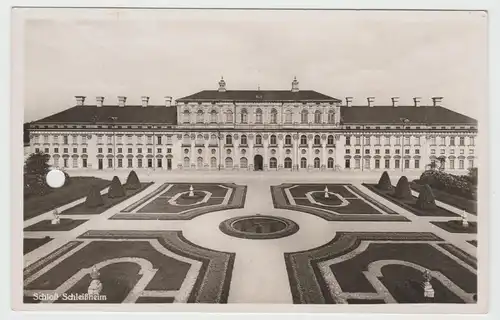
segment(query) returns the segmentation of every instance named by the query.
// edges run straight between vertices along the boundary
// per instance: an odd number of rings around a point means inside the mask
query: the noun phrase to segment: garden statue
[[[329,191],[326,185],[324,191],[325,192],[324,195],[325,198],[329,198],[329,194],[328,193]]]
[[[60,217],[57,209],[54,209],[53,214],[53,218],[51,222],[51,224],[56,225],[56,224],[60,224]]]
[[[469,224],[467,217],[467,214],[465,210],[462,213],[461,217],[462,227],[464,228],[468,228]]]
[[[88,294],[91,295],[99,295],[102,290],[102,284],[98,278],[100,274],[97,269],[95,265],[94,265],[90,273],[91,281],[88,290]]]
[[[430,285],[430,281],[432,277],[430,271],[427,269],[426,269],[423,274],[424,281],[423,283],[424,297],[427,298],[434,298],[434,290],[431,284]]]
[[[192,185],[190,185],[189,190],[189,197],[194,197],[194,192],[193,191],[194,189]]]

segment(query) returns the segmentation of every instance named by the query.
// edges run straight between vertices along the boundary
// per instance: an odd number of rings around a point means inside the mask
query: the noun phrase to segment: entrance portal
[[[260,155],[256,155],[254,158],[254,170],[256,171],[263,170],[263,157]]]
[[[98,159],[98,168],[99,170],[103,170],[103,159]]]

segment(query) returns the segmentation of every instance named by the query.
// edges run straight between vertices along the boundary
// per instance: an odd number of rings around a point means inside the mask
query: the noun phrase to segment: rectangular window
[[[158,168],[162,168],[162,159],[157,159],[157,166]]]
[[[418,154],[416,155],[420,154],[420,150],[419,149],[415,149],[415,154]]]
[[[370,169],[370,159],[364,159],[364,168],[366,169]]]
[[[390,160],[389,159],[385,159],[384,163],[385,161],[385,169],[389,169],[390,167]]]
[[[127,135],[126,138],[128,144],[131,144],[132,142],[132,135]]]
[[[117,142],[118,144],[122,144],[122,136],[117,136]]]
[[[471,169],[469,168],[474,168],[474,161],[475,160],[471,159],[467,162],[469,163],[468,168]]]
[[[122,148],[118,148],[118,153],[122,153]]]
[[[44,137],[44,143],[48,143],[49,141],[49,136],[47,135],[42,136]]]
[[[171,145],[172,143],[172,136],[168,135],[170,136],[167,136],[167,145]]]
[[[458,145],[463,146],[465,145],[465,137],[460,137],[459,140],[460,144]]]
[[[470,146],[474,146],[475,144],[475,142],[474,137],[470,137],[469,140],[469,144]]]
[[[360,154],[360,149],[355,149],[355,154]]]
[[[405,149],[405,154],[410,154],[410,149]]]
[[[464,149],[460,149],[460,154],[464,155],[462,154],[464,154]]]
[[[455,137],[450,137],[450,146],[455,146]]]
[[[162,137],[161,136],[157,136],[157,144],[160,145],[162,144]]]
[[[45,148],[44,151],[44,153],[49,153],[49,148]]]
[[[449,165],[450,169],[454,170],[455,168],[455,164],[454,159],[450,159],[449,161]]]
[[[375,154],[378,154],[376,155],[380,154],[380,149],[375,149]]]
[[[54,153],[58,153],[59,152],[59,148],[55,147],[57,148],[54,148]]]
[[[148,168],[152,168],[153,167],[153,163],[152,159],[147,159],[147,164]]]
[[[445,154],[445,149],[440,149],[440,154]]]
[[[346,137],[346,145],[349,145],[347,146],[351,145],[350,140],[352,139],[350,137]]]
[[[450,149],[450,154],[455,154],[455,150],[454,149]]]
[[[401,143],[401,137],[396,137],[396,145],[400,145]]]
[[[470,149],[469,152],[470,155],[474,154],[474,149]]]
[[[132,166],[132,160],[134,160],[130,158],[128,159],[127,160],[128,168],[131,168]]]
[[[436,154],[436,150],[435,149],[431,149],[431,154]]]
[[[72,164],[73,168],[77,168],[78,166],[78,159],[77,158],[73,158]]]
[[[82,159],[82,166],[83,168],[87,168],[87,159],[83,158],[85,159]]]
[[[416,159],[415,161],[414,159],[415,169],[419,169],[420,167],[420,160]]]
[[[390,149],[385,149],[385,154],[390,154]]]
[[[370,149],[365,149],[365,154],[370,154]]]
[[[379,159],[375,159],[375,169],[379,169],[380,167],[380,160]]]
[[[464,160],[459,160],[459,169],[464,169]]]
[[[395,168],[398,169],[400,168],[400,160],[399,159],[395,159]]]
[[[118,161],[118,168],[122,168],[123,166],[123,159],[119,158]]]
[[[390,136],[385,136],[385,143],[383,144],[387,145],[390,145]]]
[[[113,159],[108,159],[108,168],[113,168]]]
[[[77,151],[78,153],[77,148],[73,148],[73,153],[77,153]]]
[[[63,151],[64,153],[68,153],[68,148],[64,148]]]
[[[77,143],[77,136],[73,135],[72,138],[72,143],[75,144]]]
[[[361,144],[360,139],[360,137],[356,137],[355,139],[356,139],[355,143],[357,144],[355,145],[360,145]]]
[[[415,137],[415,143],[416,145],[420,145],[420,137]]]
[[[138,148],[137,151],[139,154],[142,153],[142,148]]]
[[[107,138],[107,142],[108,144],[112,144],[112,136],[108,135]]]
[[[148,144],[152,144],[152,136],[147,136],[147,142]]]
[[[405,145],[410,145],[410,137],[405,137],[404,141],[405,140],[404,144],[405,142]]]
[[[101,136],[97,136],[97,142],[98,144],[102,144],[103,142],[103,137]]]
[[[132,153],[132,151],[133,153],[132,148],[128,148],[127,151],[128,153]]]
[[[369,136],[367,137],[365,137],[365,145],[370,145],[371,140]]]
[[[68,144],[68,136],[66,135],[64,136],[63,137],[63,144]]]
[[[360,159],[355,159],[355,169],[360,169]]]
[[[154,152],[152,150],[154,149],[150,148],[147,148],[147,152],[150,153]]]
[[[35,153],[36,153],[40,152],[40,148],[35,148]]]
[[[87,137],[88,136],[84,135],[82,137],[82,143],[85,144],[87,143]]]
[[[395,154],[400,154],[401,149],[400,151],[400,149],[396,149],[395,152]]]
[[[431,137],[431,142],[430,140],[431,144],[432,145],[436,145],[436,137]]]
[[[162,153],[162,148],[157,148],[157,153],[160,154]]]
[[[380,136],[376,136],[375,139],[375,143],[376,145],[380,145],[381,144],[381,140]]]
[[[348,169],[350,168],[350,159],[345,159],[345,168]]]
[[[63,164],[64,168],[68,168],[68,159],[63,159]]]
[[[87,148],[82,148],[82,153],[85,153],[83,154],[87,153]]]
[[[103,153],[103,148],[98,148],[98,153]]]
[[[345,154],[350,154],[350,149],[346,149],[345,152]]]
[[[404,162],[405,169],[408,169],[410,166],[410,160],[409,159],[405,159]]]
[[[112,148],[108,148],[108,153],[113,153],[113,149]]]
[[[138,158],[140,159],[137,159],[137,164],[138,168],[142,168],[142,159]]]
[[[172,151],[172,149],[171,148],[167,148],[167,153],[171,153]]]

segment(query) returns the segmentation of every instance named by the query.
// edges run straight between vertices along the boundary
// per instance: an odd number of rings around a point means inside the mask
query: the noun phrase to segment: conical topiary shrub
[[[141,185],[141,184],[138,177],[136,173],[132,170],[129,174],[126,181],[125,188],[135,190],[140,189]]]
[[[99,189],[96,185],[92,185],[89,190],[85,203],[86,208],[87,207],[92,208],[100,206],[104,204],[104,201],[101,194]]]
[[[376,187],[381,190],[387,190],[385,191],[392,190],[393,188],[393,187],[389,176],[386,170],[382,174]]]
[[[418,208],[422,210],[431,210],[436,208],[435,199],[434,195],[431,188],[428,184],[425,184],[422,189],[421,187],[420,193],[416,202],[417,209]]]
[[[118,177],[116,176],[114,176],[112,180],[111,184],[108,191],[108,197],[111,198],[117,198],[125,196],[125,191]]]
[[[401,199],[412,199],[411,189],[410,189],[407,177],[406,176],[402,176],[399,180],[396,186],[394,194],[394,197]]]

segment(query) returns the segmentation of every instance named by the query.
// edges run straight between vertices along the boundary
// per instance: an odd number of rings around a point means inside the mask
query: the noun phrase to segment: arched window
[[[256,118],[255,123],[260,124],[262,124],[262,111],[261,109],[257,109],[256,112]]]
[[[270,143],[271,145],[275,145],[277,144],[277,140],[275,135],[271,135],[270,138]]]
[[[258,145],[262,145],[262,136],[260,135],[256,135],[255,143]]]
[[[217,166],[217,159],[215,157],[211,157],[210,162],[211,169],[212,168],[216,168]]]
[[[203,159],[202,157],[198,157],[197,160],[197,167],[199,168],[203,168]]]
[[[210,114],[210,122],[212,123],[216,123],[218,122],[217,117],[217,112],[216,110],[212,110]]]
[[[304,109],[303,111],[302,109],[301,116],[301,123],[304,124],[308,123],[308,111]]]
[[[271,168],[275,168],[273,169],[277,168],[277,159],[275,157],[271,157],[273,158],[270,158],[269,167]]]
[[[285,138],[285,145],[291,145],[292,143],[292,139],[291,135],[286,135]]]
[[[327,140],[327,144],[330,145],[334,145],[334,136],[332,135],[328,135]]]
[[[291,124],[292,122],[292,112],[291,110],[287,110],[285,114],[285,123],[287,124]]]
[[[190,121],[190,112],[187,110],[185,110],[183,114],[183,122],[185,123],[189,123]]]
[[[240,144],[243,145],[247,145],[247,137],[246,135],[242,135],[241,137]]]
[[[200,109],[197,113],[196,118],[196,122],[199,123],[203,123],[204,121],[204,112],[201,110]]]
[[[285,157],[284,164],[284,168],[286,168],[291,169],[292,167],[292,162],[291,158],[287,157],[286,159]]]
[[[307,168],[307,159],[304,157],[302,157],[300,161],[300,167],[303,168]]]
[[[327,166],[329,169],[333,169],[334,167],[334,162],[333,158],[329,157],[327,161]]]
[[[300,144],[303,145],[307,145],[307,137],[306,135],[302,135],[300,138]]]
[[[248,114],[246,109],[242,109],[241,112],[241,123],[245,123],[244,124],[248,123]]]
[[[216,145],[217,143],[217,136],[214,134],[213,133],[210,137],[210,144],[212,145]]]
[[[190,158],[188,157],[184,157],[184,167],[190,168],[188,167],[190,167]]]
[[[240,157],[240,167],[243,168],[247,168],[248,166],[248,161],[246,157],[242,157],[241,159]]]
[[[331,109],[328,113],[328,123],[330,124],[334,124],[335,122],[335,112],[332,110]]]
[[[232,136],[230,135],[226,135],[226,144],[228,145],[232,145]]]
[[[272,124],[276,124],[277,122],[277,113],[276,109],[272,109],[271,111],[271,115],[270,122]]]
[[[233,166],[233,159],[231,157],[227,157],[225,160],[225,167],[228,168],[232,168]]]
[[[320,145],[321,143],[321,139],[319,135],[315,135],[314,138],[314,145]]]
[[[320,124],[322,119],[320,118],[322,118],[321,111],[317,110],[316,110],[314,114],[314,123],[316,124]]]
[[[226,113],[226,123],[232,123],[233,121],[233,112],[230,110],[229,109]]]
[[[189,144],[191,143],[190,138],[191,137],[187,134],[186,133],[183,137],[183,143],[185,144]]]
[[[197,134],[196,140],[196,144],[204,144],[204,140],[203,135],[199,134],[198,136]]]
[[[320,168],[320,160],[317,156],[314,160],[314,168]]]

